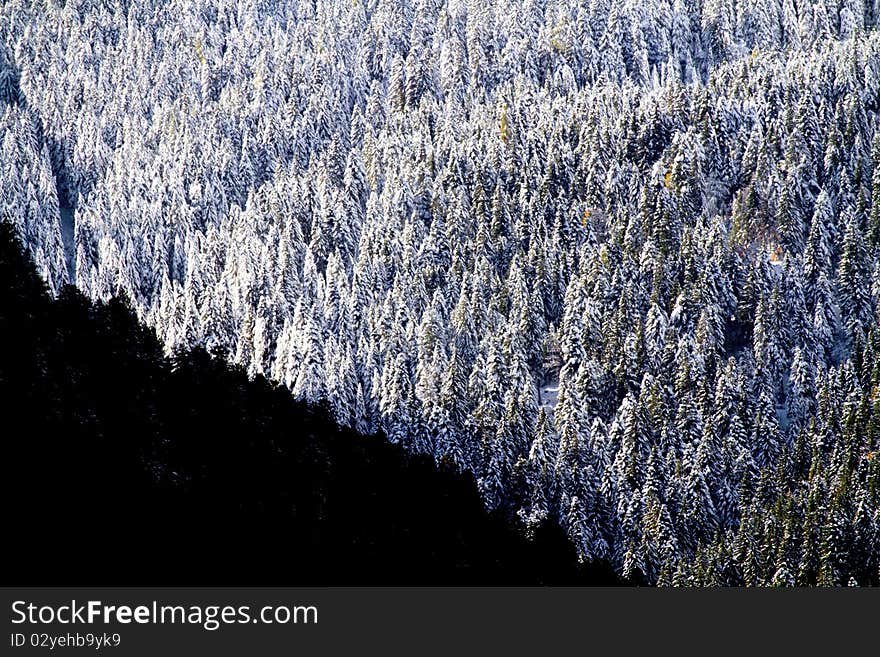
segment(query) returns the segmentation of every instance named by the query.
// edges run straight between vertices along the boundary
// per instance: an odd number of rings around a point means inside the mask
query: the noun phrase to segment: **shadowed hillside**
[[[577,567],[574,550],[558,528],[541,528],[529,542],[504,518],[485,514],[471,478],[440,470],[427,460],[411,458],[382,439],[338,430],[324,411],[295,402],[287,391],[248,377],[201,350],[166,359],[152,332],[140,326],[122,299],[93,305],[70,286],[53,302],[6,224],[0,224],[0,395],[6,409],[3,449],[7,542],[13,568],[8,584],[283,584],[614,583],[610,569]]]

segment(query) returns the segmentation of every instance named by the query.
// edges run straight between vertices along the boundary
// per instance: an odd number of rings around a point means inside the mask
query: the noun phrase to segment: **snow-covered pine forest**
[[[0,189],[3,219],[13,222],[53,291],[70,281],[97,300],[123,293],[170,350],[200,344],[289,387],[295,397],[329,405],[340,424],[371,432],[474,474],[488,507],[515,510],[528,527],[550,517],[562,524],[584,560],[609,560],[623,575],[661,584],[877,584],[880,579],[880,49],[880,3],[875,0],[178,0],[142,2],[123,0],[7,0],[0,9]]]

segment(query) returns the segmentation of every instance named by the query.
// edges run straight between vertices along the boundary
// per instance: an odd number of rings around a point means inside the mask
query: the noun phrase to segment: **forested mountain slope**
[[[223,350],[240,368],[285,384],[299,400],[328,403],[338,424],[369,433],[380,427],[392,442],[475,474],[487,507],[516,510],[528,525],[558,520],[584,560],[607,559],[622,573],[655,582],[707,584],[876,583],[880,576],[878,299],[880,288],[880,136],[876,131],[880,72],[879,7],[869,0],[560,1],[450,0],[67,2],[10,2],[0,9],[4,214],[15,223],[53,291],[74,271],[76,286],[96,300],[122,292],[169,349],[196,345]],[[70,208],[75,225],[68,269],[61,226]],[[559,389],[555,399],[538,395],[542,383]]]
[[[501,515],[485,513],[472,478],[448,471],[438,472],[429,458],[409,456],[380,437],[364,437],[338,427],[324,410],[308,407],[260,377],[257,381],[199,349],[165,357],[153,332],[140,325],[122,299],[93,304],[69,286],[53,301],[6,224],[0,224],[0,390],[7,429],[0,444],[4,474],[3,518],[9,528],[6,554],[15,567],[6,575],[6,584],[188,584],[192,585],[513,584],[614,584],[618,581],[608,564],[583,566],[563,532],[549,522],[529,541]]]

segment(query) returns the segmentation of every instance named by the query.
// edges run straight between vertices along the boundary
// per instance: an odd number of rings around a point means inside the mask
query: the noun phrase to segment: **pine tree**
[[[861,339],[864,325],[870,318],[871,312],[868,281],[869,273],[866,248],[856,215],[850,214],[847,220],[843,242],[837,280],[846,328],[851,340]]]

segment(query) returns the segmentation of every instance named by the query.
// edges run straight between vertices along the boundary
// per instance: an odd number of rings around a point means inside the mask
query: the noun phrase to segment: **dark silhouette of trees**
[[[6,583],[133,584],[470,584],[615,583],[612,570],[601,565],[579,566],[573,548],[557,525],[546,524],[528,541],[505,516],[486,514],[471,477],[437,467],[429,458],[409,456],[385,439],[338,428],[326,409],[306,406],[260,376],[252,381],[217,355],[197,348],[166,358],[153,332],[139,323],[123,298],[93,304],[69,285],[52,301],[45,284],[28,262],[10,224],[0,223],[0,395],[3,402],[4,519],[10,568]]]

